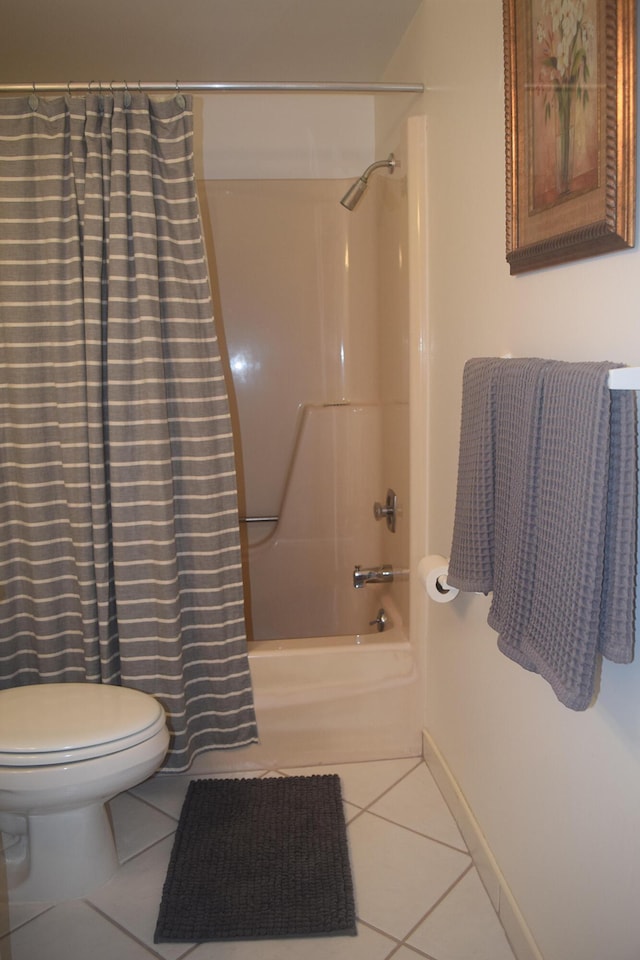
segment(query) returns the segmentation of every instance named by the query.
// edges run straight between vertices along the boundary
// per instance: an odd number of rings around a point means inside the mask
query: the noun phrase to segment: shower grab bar
[[[279,516],[239,516],[239,522],[244,523],[269,522],[279,522]]]

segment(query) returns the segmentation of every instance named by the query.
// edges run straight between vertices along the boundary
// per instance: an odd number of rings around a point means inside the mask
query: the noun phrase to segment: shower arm
[[[370,176],[373,171],[382,167],[388,167],[392,173],[398,163],[393,154],[390,154],[386,160],[372,162],[366,169],[359,179],[361,179],[366,185]]]

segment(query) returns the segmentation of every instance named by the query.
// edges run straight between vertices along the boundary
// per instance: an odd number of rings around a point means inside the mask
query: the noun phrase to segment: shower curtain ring
[[[100,79],[98,82],[99,88],[99,98],[97,106],[98,115],[101,116],[104,114],[105,108],[105,104],[103,88],[103,83]],[[105,84],[105,90],[106,88],[106,82]]]
[[[185,109],[186,105],[186,100],[180,89],[179,82],[180,81],[176,80],[176,101],[178,105],[181,109]]]
[[[34,81],[32,81],[33,93],[29,96],[28,101],[30,108],[34,111],[37,109],[39,101],[36,89],[36,85]]]

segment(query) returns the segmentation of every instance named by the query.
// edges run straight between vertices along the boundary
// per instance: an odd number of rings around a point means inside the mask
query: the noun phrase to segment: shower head
[[[352,185],[339,202],[348,210],[352,212],[367,188],[369,177],[374,170],[381,167],[388,167],[391,174],[398,164],[394,157],[392,152],[386,160],[373,162],[356,181]]]

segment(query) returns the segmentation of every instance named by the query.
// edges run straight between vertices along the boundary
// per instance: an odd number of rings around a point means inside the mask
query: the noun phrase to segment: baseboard
[[[468,847],[474,863],[504,929],[517,960],[545,960],[540,952],[485,838],[472,810],[467,802],[445,760],[428,732],[423,730],[423,756],[428,767],[438,785]]]

